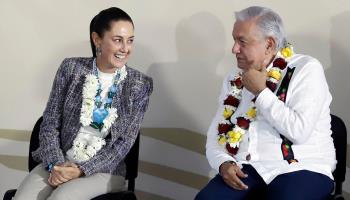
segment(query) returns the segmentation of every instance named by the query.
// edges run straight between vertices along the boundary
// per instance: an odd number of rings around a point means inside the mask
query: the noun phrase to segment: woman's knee
[[[58,188],[56,189],[55,189],[47,199],[48,200],[58,200],[63,199],[68,200],[73,199],[72,196],[74,194],[68,193],[70,192],[63,190],[59,190]]]
[[[79,197],[80,192],[76,190],[77,189],[73,186],[66,184],[68,183],[63,183],[63,184],[59,186],[55,189],[53,190],[51,194],[47,199],[48,200],[62,200],[60,199],[69,200],[80,199],[84,199],[84,197]]]

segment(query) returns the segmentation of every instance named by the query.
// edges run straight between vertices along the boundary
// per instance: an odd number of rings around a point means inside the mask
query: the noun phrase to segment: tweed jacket
[[[72,146],[74,140],[81,126],[80,119],[80,114],[82,103],[82,91],[86,75],[92,73],[93,65],[93,58],[65,58],[57,72],[53,84],[50,96],[43,115],[43,121],[41,125],[39,136],[40,146],[32,155],[35,160],[41,162],[45,166],[51,163],[64,163],[66,153]],[[118,86],[118,91],[113,98],[112,107],[117,108],[118,117],[109,130],[109,135],[105,138],[106,144],[96,155],[89,160],[80,164],[80,169],[88,176],[97,173],[109,173],[117,175],[125,176],[125,169],[124,158],[134,143],[139,131],[142,120],[147,109],[150,95],[153,89],[153,82],[151,78],[132,68],[126,66],[127,76]]]

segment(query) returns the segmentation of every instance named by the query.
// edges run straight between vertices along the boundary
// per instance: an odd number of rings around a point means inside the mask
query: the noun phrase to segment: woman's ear
[[[101,39],[97,33],[96,32],[92,32],[91,36],[94,44],[97,48],[98,47],[100,46]]]

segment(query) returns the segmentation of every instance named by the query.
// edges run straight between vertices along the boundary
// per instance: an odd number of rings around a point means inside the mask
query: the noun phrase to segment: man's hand
[[[76,165],[76,164],[67,162],[60,165],[54,166],[50,174],[48,181],[51,186],[55,186],[54,187],[73,179],[83,176],[83,173],[80,168]]]
[[[265,67],[264,67],[260,70],[259,70],[252,68],[247,70],[243,72],[242,77],[242,82],[245,88],[257,96],[260,92],[266,88],[267,72]]]
[[[233,188],[239,190],[244,190],[248,189],[248,186],[243,183],[240,179],[241,178],[246,178],[248,175],[243,172],[237,165],[233,163],[233,164],[226,162],[224,162],[224,163],[220,165],[220,173],[222,177],[226,184],[227,184]]]

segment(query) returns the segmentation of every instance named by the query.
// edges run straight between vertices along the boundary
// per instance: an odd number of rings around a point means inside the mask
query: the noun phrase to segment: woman
[[[134,36],[134,25],[130,16],[119,8],[113,7],[102,11],[90,23],[90,38],[93,54],[93,58],[68,58],[63,61],[57,72],[49,99],[44,114],[39,136],[40,140],[40,146],[33,154],[34,159],[43,163],[32,170],[19,187],[15,199],[90,199],[104,193],[124,190],[125,165],[123,160],[135,141],[153,88],[152,79],[134,69],[125,66],[132,51]]]

